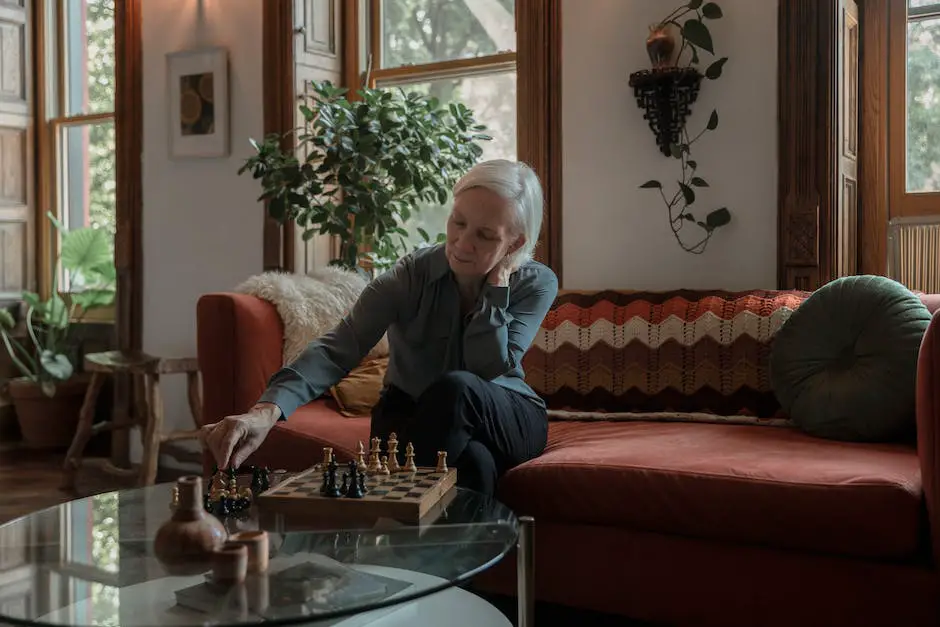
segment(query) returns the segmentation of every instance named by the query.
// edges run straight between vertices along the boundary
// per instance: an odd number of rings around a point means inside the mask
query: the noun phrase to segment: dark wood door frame
[[[265,0],[262,6],[263,16],[263,111],[265,136],[272,133],[285,134],[295,126],[294,81],[293,77],[294,55],[294,33],[293,0]],[[263,263],[265,271],[294,272],[294,250],[295,240],[293,223],[280,224],[268,214],[267,202],[263,207],[264,214],[263,233]]]
[[[115,321],[117,346],[121,351],[136,351],[142,348],[143,299],[142,218],[142,131],[143,125],[141,0],[125,0],[115,3],[115,63],[116,203],[115,265],[117,272],[116,315]],[[115,382],[114,411],[118,418],[129,415],[134,402],[132,385],[127,377],[118,377]],[[119,465],[127,465],[129,461],[129,443],[126,431],[116,433],[112,440],[112,460]]]

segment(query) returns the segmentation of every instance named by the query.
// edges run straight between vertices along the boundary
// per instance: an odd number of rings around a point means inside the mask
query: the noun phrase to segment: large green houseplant
[[[89,227],[68,230],[50,216],[60,235],[60,251],[53,275],[51,295],[45,299],[35,292],[23,291],[22,296],[25,312],[21,327],[7,309],[0,309],[0,338],[20,376],[6,382],[25,442],[35,447],[54,447],[68,443],[74,432],[87,383],[83,377],[76,376],[80,367],[81,351],[75,329],[91,311],[114,304],[116,275],[110,238],[105,231]],[[60,294],[58,280],[61,272],[71,289],[66,297]]]
[[[251,140],[256,152],[240,167],[239,174],[250,172],[262,185],[260,200],[268,201],[269,214],[281,223],[292,219],[308,239],[319,233],[338,236],[341,252],[333,264],[356,270],[365,266],[381,269],[392,265],[409,247],[406,238],[412,237],[405,225],[423,203],[446,203],[453,185],[482,155],[481,141],[490,140],[470,109],[460,103],[442,104],[438,99],[399,89],[359,89],[357,99],[347,99],[348,90],[325,81],[312,83],[312,94],[300,107],[306,124],[285,136],[270,133],[262,142]],[[425,242],[438,237],[418,229]]]

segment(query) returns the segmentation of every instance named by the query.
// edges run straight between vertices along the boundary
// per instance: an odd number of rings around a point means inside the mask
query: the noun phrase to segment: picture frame
[[[170,157],[175,159],[198,158],[215,158],[228,156],[230,148],[230,131],[228,58],[227,49],[218,47],[171,52],[167,56],[169,127],[169,145]]]

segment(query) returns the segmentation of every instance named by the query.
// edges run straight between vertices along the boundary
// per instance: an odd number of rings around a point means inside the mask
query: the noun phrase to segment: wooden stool
[[[201,399],[197,358],[165,359],[138,352],[109,351],[85,355],[84,369],[93,374],[83,402],[76,434],[66,455],[64,466],[63,489],[74,490],[76,475],[82,464],[92,464],[112,474],[127,477],[137,476],[137,486],[149,486],[155,483],[161,446],[168,442],[197,438],[202,424]],[[112,464],[110,459],[81,459],[84,449],[91,437],[103,431],[114,431],[130,429],[140,427],[143,454],[139,468],[121,468]],[[109,420],[93,425],[96,400],[107,375],[130,374],[133,379],[136,407],[124,421]],[[160,383],[161,374],[183,374],[187,375],[188,401],[196,429],[162,433],[164,417]]]

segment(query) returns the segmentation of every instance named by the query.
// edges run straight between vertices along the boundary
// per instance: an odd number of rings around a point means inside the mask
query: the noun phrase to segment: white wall
[[[259,0],[147,0],[142,3],[144,129],[143,134],[143,349],[164,356],[196,356],[196,301],[203,292],[229,290],[249,276],[262,271],[262,243],[263,211],[255,201],[259,192],[255,181],[236,172],[251,150],[246,139],[263,134],[262,79],[262,9]],[[223,46],[229,50],[231,156],[225,158],[178,160],[169,159],[166,53],[202,46]],[[191,428],[191,419],[185,400],[184,376],[172,376],[163,382],[167,428]]]
[[[658,0],[563,0],[563,205],[564,287],[573,289],[772,288],[776,282],[776,91],[777,69],[776,2],[748,0],[721,0],[724,18],[708,22],[718,55],[730,57],[722,77],[716,81],[705,81],[688,123],[691,130],[702,129],[711,111],[717,108],[721,125],[693,146],[701,176],[711,183],[710,190],[698,190],[699,213],[726,205],[732,212],[733,223],[716,233],[703,256],[682,252],[669,229],[665,206],[656,191],[637,189],[646,180],[656,178],[676,189],[678,161],[661,155],[628,83],[630,73],[651,66],[644,47],[649,25],[660,20],[681,3]]]

